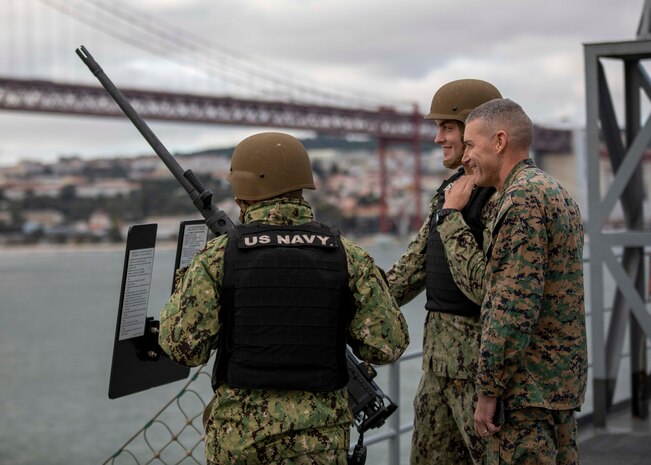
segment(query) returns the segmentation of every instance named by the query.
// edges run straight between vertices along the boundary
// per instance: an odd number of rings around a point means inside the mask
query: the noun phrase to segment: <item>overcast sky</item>
[[[177,31],[184,30],[231,51],[262,70],[273,69],[300,79],[305,76],[327,89],[349,89],[371,95],[378,101],[415,103],[425,112],[436,89],[450,80],[469,77],[489,80],[505,95],[519,102],[537,124],[557,126],[562,125],[583,126],[585,119],[583,43],[634,40],[645,0],[455,0],[159,0],[141,0],[135,3],[140,11]],[[93,82],[93,78],[74,55],[74,47],[84,43],[118,85],[148,85],[143,70],[156,69],[166,77],[154,79],[158,86],[169,84],[171,89],[193,71],[170,70],[165,62],[144,50],[134,48],[63,15],[60,10],[76,2],[82,5],[90,0],[0,0],[0,47],[0,76],[22,75],[52,80]],[[21,159],[52,161],[61,155],[104,156],[146,154],[150,149],[127,120],[58,116],[0,111],[0,165],[12,164]],[[189,151],[233,143],[260,129],[165,123],[149,123],[170,151]],[[216,93],[228,92],[228,87],[213,86]]]

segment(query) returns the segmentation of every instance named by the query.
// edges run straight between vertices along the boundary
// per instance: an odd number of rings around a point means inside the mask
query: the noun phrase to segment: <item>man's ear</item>
[[[500,154],[504,151],[508,138],[508,134],[503,130],[499,130],[495,135],[495,148],[497,153]]]

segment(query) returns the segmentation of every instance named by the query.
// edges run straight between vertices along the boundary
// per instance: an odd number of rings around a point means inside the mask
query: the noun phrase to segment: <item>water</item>
[[[0,463],[4,465],[84,465],[104,462],[134,434],[180,390],[185,380],[110,401],[107,394],[124,251],[73,251],[50,252],[2,252],[0,267]],[[170,291],[175,251],[156,250],[148,315],[156,317]],[[420,374],[420,359],[405,363],[409,372],[403,373],[403,384],[413,380],[413,390],[406,389],[400,402],[401,422],[408,422],[411,415],[411,403]],[[420,350],[424,317],[423,300],[415,300],[404,311],[410,325],[412,342],[408,350]],[[401,247],[368,247],[380,265],[387,269],[405,249]]]

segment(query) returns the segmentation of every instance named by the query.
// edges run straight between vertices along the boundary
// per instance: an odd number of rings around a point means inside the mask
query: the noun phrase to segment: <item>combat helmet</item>
[[[311,165],[306,149],[299,140],[287,134],[275,132],[265,132],[253,135],[241,141],[236,147],[233,153],[228,181],[231,185],[236,198],[249,201],[256,201],[270,198],[299,189],[315,189]]]
[[[491,84],[485,81],[476,79],[462,79],[450,82],[442,86],[434,95],[431,104],[430,113],[423,118],[433,120],[455,120],[464,123],[467,117],[472,110],[478,106],[488,101],[498,98],[502,98],[500,92]]]

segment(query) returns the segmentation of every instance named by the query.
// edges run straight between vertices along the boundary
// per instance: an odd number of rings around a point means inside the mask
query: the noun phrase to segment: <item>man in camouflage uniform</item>
[[[241,211],[241,225],[233,232],[210,241],[179,278],[177,289],[160,313],[160,344],[173,360],[191,367],[206,363],[213,348],[218,348],[213,381],[215,396],[204,414],[206,430],[207,463],[225,465],[345,464],[352,418],[348,405],[345,351],[347,342],[359,358],[375,364],[393,363],[404,351],[409,343],[406,323],[373,259],[360,247],[313,220],[312,208],[302,197],[302,188],[315,189],[309,158],[301,142],[285,133],[260,133],[243,140],[234,151],[229,179]]]
[[[528,156],[533,137],[533,125],[520,106],[508,99],[497,99],[478,107],[468,116],[464,138],[467,147],[462,161],[474,172],[474,182],[480,186],[492,186],[498,190],[497,213],[489,228],[490,234],[483,243],[487,264],[484,272],[481,256],[468,254],[463,249],[450,247],[448,258],[459,276],[473,277],[484,282],[485,294],[482,306],[482,328],[479,367],[477,378],[478,402],[474,416],[475,430],[489,439],[487,450],[487,464],[578,464],[577,427],[573,412],[583,404],[587,374],[587,357],[582,260],[583,228],[578,206],[559,183],[534,165]],[[505,403],[506,414],[504,426],[495,425],[492,418],[499,398]],[[472,239],[467,227],[459,224],[447,231],[449,237]]]
[[[435,142],[442,147],[445,167],[459,171],[443,182],[431,200],[428,217],[405,253],[387,274],[391,291],[399,304],[404,305],[425,289],[427,298],[423,348],[423,374],[414,401],[414,425],[410,461],[411,465],[456,464],[480,464],[484,451],[484,441],[473,429],[473,415],[476,398],[474,379],[476,374],[479,342],[479,311],[482,298],[477,297],[453,281],[438,228],[450,222],[469,223],[476,238],[472,243],[475,253],[482,255],[480,246],[484,228],[494,212],[490,200],[495,190],[491,188],[475,189],[470,195],[470,200],[467,208],[457,210],[448,208],[446,192],[455,180],[464,181],[467,177],[461,163],[464,148],[463,137],[465,117],[478,105],[502,95],[491,83],[474,79],[462,79],[445,84],[433,96],[430,113],[424,118],[435,121],[439,129]],[[456,244],[460,249],[471,245],[467,242]]]

